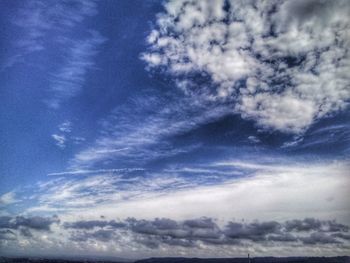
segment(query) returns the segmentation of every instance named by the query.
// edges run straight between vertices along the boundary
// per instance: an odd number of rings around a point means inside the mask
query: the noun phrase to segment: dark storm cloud
[[[50,226],[54,223],[59,223],[59,220],[57,216],[49,217],[42,217],[38,216],[28,217],[19,216],[13,217],[7,216],[3,216],[1,217],[0,218],[0,228],[15,229],[24,228],[28,228],[37,230],[48,231],[50,230]]]

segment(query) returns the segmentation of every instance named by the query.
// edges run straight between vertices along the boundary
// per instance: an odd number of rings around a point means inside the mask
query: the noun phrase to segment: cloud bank
[[[69,221],[59,224],[59,218],[29,217],[18,216],[16,217],[0,217],[0,243],[4,248],[15,249],[25,251],[37,246],[49,251],[53,249],[59,251],[63,248],[71,247],[68,253],[77,252],[83,249],[89,249],[94,253],[116,251],[119,255],[128,251],[130,257],[133,251],[138,251],[138,256],[144,256],[148,253],[161,256],[164,251],[171,251],[189,256],[199,251],[206,251],[212,253],[217,250],[225,249],[227,253],[248,251],[261,254],[260,249],[271,247],[283,254],[288,256],[288,252],[282,252],[287,246],[297,250],[312,251],[315,245],[325,251],[335,250],[348,251],[350,239],[349,226],[339,223],[334,220],[321,220],[313,218],[297,219],[282,222],[268,221],[239,222],[234,220],[219,224],[214,218],[202,217],[183,220],[175,220],[168,218],[156,218],[151,220],[131,218],[123,220],[107,220],[103,217],[93,220]],[[52,231],[50,227],[54,222],[56,226]]]

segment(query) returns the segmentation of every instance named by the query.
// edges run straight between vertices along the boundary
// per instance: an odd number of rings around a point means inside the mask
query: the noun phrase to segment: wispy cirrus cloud
[[[111,113],[109,117],[102,121],[101,134],[92,146],[76,154],[71,163],[71,168],[91,167],[98,164],[112,162],[117,160],[121,162],[136,163],[144,164],[152,160],[163,158],[191,151],[199,147],[198,143],[187,145],[175,145],[171,140],[175,136],[195,128],[224,116],[228,113],[226,106],[210,107],[205,104],[196,103],[185,98],[180,100],[172,94],[162,97],[153,95],[139,96],[130,101],[124,106],[117,108]],[[146,116],[142,113],[149,112]]]
[[[55,61],[55,67],[45,68],[45,74],[48,74],[49,88],[49,93],[52,97],[45,100],[50,107],[54,108],[58,108],[60,103],[78,94],[85,81],[87,71],[95,68],[94,58],[98,51],[101,44],[106,41],[106,38],[102,37],[100,33],[92,28],[88,28],[85,23],[87,19],[98,14],[97,5],[96,1],[90,0],[87,1],[75,0],[69,2],[61,1],[51,1],[32,0],[22,3],[13,21],[14,29],[21,37],[17,38],[11,48],[12,56],[10,56],[3,66],[3,70],[24,61],[29,66],[33,65],[31,61],[34,57],[46,57]],[[42,65],[34,65],[40,69]]]
[[[55,176],[74,175],[80,175],[99,174],[125,172],[139,171],[143,171],[146,169],[140,168],[122,168],[118,169],[106,169],[88,170],[76,170],[61,172],[47,174],[50,176]]]
[[[79,93],[85,81],[88,70],[91,70],[95,68],[94,58],[98,51],[98,47],[107,40],[96,31],[91,31],[86,39],[79,39],[69,44],[67,52],[66,50],[65,61],[62,67],[58,69],[55,73],[51,74],[50,81],[50,88],[53,94],[53,98],[47,101],[50,107],[57,108],[59,107],[60,102],[75,96]]]
[[[51,48],[52,42],[48,41],[52,35],[53,32],[58,33],[53,37],[56,42],[63,35],[68,33],[81,24],[86,18],[97,14],[96,4],[95,1],[87,1],[73,0],[70,4],[62,1],[50,1],[32,0],[23,3],[21,8],[18,11],[18,13],[12,21],[13,24],[23,31],[20,38],[16,41],[14,46],[17,48],[17,52],[12,59],[11,66],[23,59],[28,55],[34,52],[42,51],[48,48]]]
[[[277,220],[283,220],[291,218],[310,217],[327,218],[330,212],[339,222],[348,222],[350,216],[348,212],[347,192],[348,182],[347,172],[349,164],[343,161],[324,164],[316,163],[308,164],[284,162],[280,161],[273,163],[271,158],[269,162],[253,163],[242,160],[229,160],[198,165],[170,167],[158,170],[126,169],[100,171],[89,171],[73,176],[75,172],[58,174],[56,178],[40,184],[33,198],[35,204],[27,209],[27,213],[42,212],[59,212],[63,215],[71,217],[82,215],[87,219],[99,215],[124,218],[131,216],[138,218],[165,217],[180,219],[205,215],[216,218],[227,219],[236,215],[251,220],[257,219],[266,220],[273,217]]]

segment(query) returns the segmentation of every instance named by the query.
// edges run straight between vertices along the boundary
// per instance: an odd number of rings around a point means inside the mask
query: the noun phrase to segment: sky
[[[0,0],[0,239],[0,255],[61,256],[94,256],[132,258],[172,256],[203,257],[276,256],[333,256],[350,254],[350,206],[349,201],[350,161],[350,2],[345,0],[268,0],[141,1],[83,0]]]

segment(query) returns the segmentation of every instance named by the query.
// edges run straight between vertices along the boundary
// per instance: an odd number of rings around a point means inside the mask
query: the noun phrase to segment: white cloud
[[[54,139],[56,144],[59,148],[64,149],[66,146],[66,139],[65,135],[51,134],[53,135],[51,135],[53,139]]]
[[[345,161],[329,163],[312,163],[307,164],[278,162],[274,163],[256,163],[234,160],[230,160],[209,164],[204,167],[180,167],[176,169],[167,169],[157,172],[141,171],[141,175],[134,171],[103,172],[88,176],[67,178],[63,181],[55,179],[52,183],[43,185],[38,195],[39,201],[38,206],[31,207],[27,212],[42,211],[61,211],[61,217],[69,219],[79,218],[92,219],[98,214],[111,218],[122,218],[133,217],[151,219],[155,217],[164,217],[176,219],[186,219],[207,216],[223,220],[244,218],[250,220],[284,220],[298,218],[313,217],[323,219],[336,219],[340,222],[345,223],[350,222],[348,195],[349,182],[348,177],[349,164]],[[185,176],[194,172],[197,176]]]
[[[2,205],[6,205],[4,206],[11,204],[19,202],[20,201],[16,199],[16,195],[14,191],[10,191],[12,192],[8,192],[0,196],[0,206]]]
[[[66,133],[70,133],[72,130],[72,123],[70,121],[66,121],[62,123],[58,126],[58,129],[62,132]]]
[[[16,49],[16,54],[8,58],[8,61],[3,65],[2,69],[5,69],[14,65],[19,62],[23,62],[26,56],[32,53],[45,50],[48,46],[46,41],[52,38],[52,31],[56,31],[54,39],[58,36],[64,35],[63,31],[68,31],[72,30],[76,27],[88,17],[96,15],[97,10],[95,1],[89,1],[73,0],[71,4],[67,4],[63,2],[55,2],[55,3],[39,0],[26,1],[22,7],[18,9],[16,14],[11,22],[15,25],[17,30],[21,30],[19,39],[13,45]]]
[[[33,0],[25,2],[22,7],[18,8],[12,22],[15,26],[13,29],[19,37],[14,42],[10,49],[9,56],[1,66],[2,71],[20,62],[31,62],[29,54],[38,53],[42,54],[52,48],[59,52],[46,54],[43,55],[53,62],[49,70],[44,65],[35,63],[36,67],[44,72],[48,76],[51,98],[44,100],[51,108],[58,108],[62,102],[77,95],[80,91],[85,82],[87,72],[95,67],[95,63],[94,59],[98,51],[101,44],[106,40],[99,32],[87,27],[85,21],[90,17],[95,16],[98,12],[97,4],[95,0],[73,0],[68,3],[60,1],[51,2],[40,0]],[[30,65],[34,63],[26,63]]]
[[[73,126],[71,121],[65,120],[67,121],[65,121],[58,125],[58,130],[56,134],[51,135],[51,136],[55,141],[57,146],[61,148],[62,149],[66,148],[67,145],[70,145],[70,143],[76,144],[80,144],[84,142],[85,138],[84,137],[76,136],[72,135]]]
[[[185,145],[179,147],[175,147],[167,141],[171,136],[188,131],[202,124],[207,123],[227,114],[227,107],[223,106],[211,107],[206,106],[210,103],[202,104],[198,104],[191,100],[184,98],[180,100],[171,94],[171,98],[161,98],[157,96],[145,96],[135,98],[133,102],[129,103],[114,110],[111,115],[102,122],[102,128],[103,132],[93,145],[76,154],[71,162],[71,169],[80,169],[111,161],[125,161],[131,163],[143,164],[147,161],[162,157],[173,156],[181,153],[190,151],[198,147],[198,144]],[[143,112],[149,112],[146,117]]]
[[[287,220],[314,218],[322,220],[333,220],[348,225],[350,220],[348,197],[349,182],[348,178],[349,162],[311,163],[306,164],[278,162],[272,163],[257,163],[235,160],[224,161],[208,164],[205,169],[197,167],[184,167],[178,170],[179,174],[195,171],[198,179],[201,173],[224,171],[239,169],[252,172],[248,177],[228,178],[222,183],[210,185],[197,184],[193,180],[189,181],[184,177],[177,176],[176,172],[164,170],[158,174],[145,174],[141,176],[124,175],[122,171],[112,174],[104,173],[91,176],[57,179],[39,185],[39,204],[27,209],[24,213],[59,213],[60,222],[71,222],[84,220],[119,219],[123,220],[130,217],[140,219],[169,218],[173,220],[184,220],[205,217],[214,218],[219,227],[223,227],[228,221],[243,222],[253,222],[257,219],[261,222],[272,221],[283,222]],[[170,251],[181,252],[187,255],[197,255],[219,256],[228,255],[234,251],[237,253],[246,252],[246,247],[233,244],[218,246],[202,243],[194,247],[186,247],[186,243],[173,243],[170,250],[165,239],[158,250],[148,250],[152,243],[143,243],[144,236],[135,235],[123,230],[123,238],[119,236],[119,232],[112,233],[114,238],[110,239],[107,232],[93,232],[98,229],[91,229],[86,236],[101,238],[84,240],[84,233],[76,231],[74,235],[75,240],[69,240],[73,233],[63,229],[62,226],[53,225],[51,233],[32,233],[34,240],[22,236],[21,241],[29,241],[27,249],[38,249],[36,244],[47,249],[53,248],[68,252],[79,251],[84,253],[88,250],[94,252],[113,253],[111,248],[118,247],[119,251],[130,257],[136,248],[144,256],[150,253],[169,256]],[[297,249],[300,254],[319,255],[326,252],[332,254],[346,253],[348,248],[337,243],[316,245],[281,243],[275,240],[272,246],[265,242],[253,242],[248,244],[254,255],[293,255]],[[312,241],[306,238],[318,238],[318,236],[305,237],[305,242]],[[7,243],[7,247],[16,246],[16,243]],[[305,233],[298,233],[303,241]],[[70,244],[69,249],[61,244]],[[336,236],[329,236],[333,241]]]
[[[89,70],[93,69],[95,65],[94,58],[98,51],[98,47],[107,40],[99,34],[97,31],[90,31],[89,36],[85,39],[74,40],[66,50],[67,53],[64,64],[58,71],[53,74],[50,80],[51,83],[50,88],[54,95],[54,98],[48,100],[48,105],[54,108],[58,108],[61,102],[74,96],[79,93],[85,81],[86,75]]]
[[[231,102],[233,112],[240,113],[243,118],[254,119],[259,126],[269,129],[273,129],[288,133],[301,133],[318,120],[346,108],[350,97],[349,80],[350,62],[349,50],[350,38],[348,32],[350,28],[349,12],[350,8],[349,2],[341,0],[331,1],[230,1],[230,10],[224,9],[224,1],[170,1],[165,4],[165,12],[158,15],[156,29],[152,30],[148,38],[150,49],[141,56],[151,67],[165,67],[169,73],[185,78],[187,73],[202,72],[208,73],[216,87],[215,92],[203,86],[200,93],[210,93],[209,100]],[[246,85],[240,82],[246,81]],[[190,85],[185,89],[191,89]]]
[[[253,143],[260,143],[261,142],[259,138],[255,136],[248,136],[248,140],[252,142]]]
[[[84,233],[78,230],[65,230],[63,222],[71,222],[85,220],[123,220],[132,217],[149,220],[156,218],[167,218],[178,221],[206,217],[213,218],[216,224],[223,230],[228,221],[243,222],[253,222],[257,219],[261,222],[273,221],[282,222],[295,219],[314,218],[321,220],[335,220],[340,223],[349,225],[350,219],[348,198],[349,181],[348,177],[349,163],[345,161],[296,163],[281,159],[277,160],[271,158],[261,162],[250,162],[234,159],[230,159],[198,166],[177,166],[155,172],[139,169],[122,169],[75,171],[71,173],[57,173],[55,178],[33,186],[36,190],[32,200],[35,204],[23,210],[23,216],[43,213],[58,214],[61,221],[60,225],[52,225],[51,232],[31,231],[31,235],[25,236],[14,229],[18,237],[0,244],[6,247],[23,251],[46,251],[73,253],[79,252],[84,254],[89,252],[113,254],[117,246],[118,252],[130,257],[136,248],[143,257],[150,253],[168,256],[171,251],[188,255],[228,256],[232,253],[245,253],[246,247],[235,244],[230,244],[217,246],[199,242],[193,247],[185,243],[167,243],[165,238],[159,245],[159,249],[155,250],[149,248],[153,243],[143,243],[152,240],[131,232],[127,229],[112,233],[114,238],[110,238],[110,232],[96,232],[96,228],[87,233],[84,241]],[[255,255],[291,255],[296,252],[314,255],[345,253],[348,247],[334,241],[338,236],[329,236],[330,243],[314,245],[274,241],[273,245],[265,242],[246,243]],[[324,236],[305,236],[305,242],[312,242],[311,238],[317,239]],[[9,200],[13,198],[12,194],[6,194],[4,199]],[[300,239],[304,240],[304,233],[298,233]],[[214,180],[214,184],[205,183]],[[78,173],[81,176],[70,176]]]
[[[107,169],[89,170],[76,170],[63,172],[51,173],[47,175],[51,176],[55,176],[74,175],[82,175],[95,174],[114,173],[123,172],[138,171],[142,171],[145,169],[139,168],[125,168],[121,169]]]
[[[239,218],[267,220],[272,218],[277,219],[296,218],[314,216],[321,218],[333,217],[348,223],[350,219],[349,210],[347,188],[349,184],[346,172],[348,166],[338,165],[322,166],[309,168],[293,167],[278,171],[271,167],[264,171],[258,171],[255,176],[226,182],[221,185],[202,187],[194,187],[190,190],[180,190],[157,197],[134,200],[120,204],[112,211],[109,206],[103,206],[99,208],[102,214],[111,216],[115,213],[121,216],[130,216],[151,218],[155,216],[175,218],[180,219],[205,215],[217,218]],[[329,197],[333,197],[332,202],[327,201]]]

